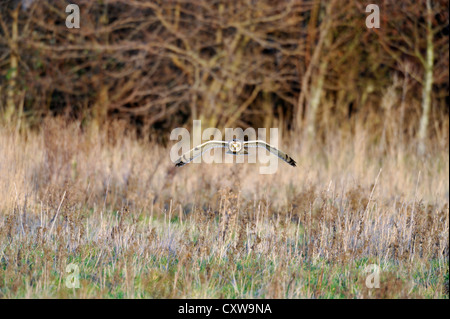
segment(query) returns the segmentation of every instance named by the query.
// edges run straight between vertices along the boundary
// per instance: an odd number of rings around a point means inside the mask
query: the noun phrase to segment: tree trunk
[[[330,42],[331,16],[336,1],[332,1],[327,4],[324,20],[323,18],[320,28],[320,33],[319,38],[307,70],[302,80],[302,84],[296,113],[295,111],[296,129],[300,130],[302,120],[300,111],[303,107],[304,104],[308,106],[306,109],[307,120],[306,127],[307,136],[311,139],[315,137],[316,133],[315,123],[320,103],[326,71],[328,64],[327,58],[325,56],[321,62],[320,60],[323,48],[329,46]],[[311,82],[313,70],[317,70],[316,82],[311,84],[311,88],[309,88],[308,83]]]
[[[427,0],[426,4],[427,8],[427,47],[426,58],[424,63],[425,73],[424,85],[422,93],[422,115],[420,123],[419,134],[419,145],[418,150],[421,155],[425,154],[426,150],[426,144],[427,132],[429,120],[429,116],[431,104],[431,99],[433,79],[433,65],[434,53],[433,42],[432,17],[432,12],[430,2],[430,0]]]
[[[18,68],[18,22],[19,10],[20,6],[17,6],[12,13],[12,25],[11,36],[9,40],[10,52],[10,65],[8,85],[6,95],[6,109],[4,114],[4,118],[6,122],[10,121],[15,111],[15,102]]]
[[[327,59],[326,61],[321,62],[317,77],[317,81],[313,90],[310,102],[310,106],[308,114],[308,122],[307,129],[308,137],[311,141],[315,139],[316,133],[316,120],[321,98],[325,76],[328,64]]]

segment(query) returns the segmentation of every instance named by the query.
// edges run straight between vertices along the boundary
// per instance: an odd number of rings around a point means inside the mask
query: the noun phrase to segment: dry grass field
[[[192,164],[176,169],[169,158],[170,143],[166,148],[155,143],[136,138],[119,122],[111,122],[105,130],[81,127],[80,123],[69,124],[54,119],[45,121],[40,132],[0,127],[0,298],[424,298],[449,298],[449,174],[448,129],[443,130],[442,146],[437,141],[426,156],[418,157],[410,145],[373,143],[361,127],[352,138],[336,135],[319,145],[298,144],[298,139],[283,137],[281,146],[300,164],[295,168],[281,162],[275,175],[259,175],[258,164]],[[369,289],[366,285],[367,266],[372,264],[380,266],[380,288]],[[66,288],[68,264],[77,265],[79,273],[79,288]]]

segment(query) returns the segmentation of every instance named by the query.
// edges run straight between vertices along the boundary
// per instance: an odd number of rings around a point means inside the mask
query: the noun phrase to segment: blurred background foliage
[[[448,1],[434,0],[371,1],[379,5],[381,21],[380,29],[366,28],[366,1],[282,0],[154,0],[86,0],[70,1],[79,5],[81,13],[81,29],[68,29],[65,24],[68,15],[65,11],[68,1],[58,0],[1,0],[0,5],[0,109],[2,121],[30,128],[39,128],[44,117],[57,115],[101,128],[117,118],[125,121],[143,137],[152,136],[164,144],[173,128],[182,126],[191,127],[193,119],[201,119],[204,127],[279,127],[284,134],[303,134],[319,142],[337,134],[352,136],[357,125],[369,131],[374,141],[395,142],[419,141],[426,145],[430,138],[448,146],[449,84],[449,26]]]

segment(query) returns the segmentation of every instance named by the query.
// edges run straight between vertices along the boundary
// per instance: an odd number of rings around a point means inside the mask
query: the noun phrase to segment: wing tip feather
[[[179,161],[175,163],[175,167],[180,167],[185,165],[186,163],[180,160],[181,161]]]
[[[288,164],[294,167],[298,166],[295,164],[297,164],[295,160],[291,158],[289,158],[288,161],[286,161]]]

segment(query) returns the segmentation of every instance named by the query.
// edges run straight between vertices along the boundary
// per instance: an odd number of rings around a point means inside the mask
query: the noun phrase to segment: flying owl
[[[248,148],[253,147],[259,147],[264,148],[271,152],[290,165],[296,168],[296,161],[290,157],[290,156],[265,142],[261,140],[247,141],[243,141],[236,139],[229,141],[218,141],[214,140],[206,142],[200,145],[195,147],[181,156],[175,163],[175,166],[179,167],[184,165],[190,162],[197,157],[202,155],[207,151],[214,148],[223,148],[228,149],[227,154],[238,155],[248,155]]]

